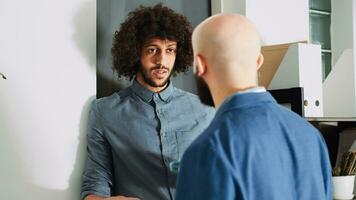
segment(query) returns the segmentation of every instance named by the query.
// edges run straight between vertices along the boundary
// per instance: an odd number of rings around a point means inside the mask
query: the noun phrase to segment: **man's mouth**
[[[166,69],[153,69],[152,72],[153,76],[156,78],[160,79],[165,78],[168,73],[168,70]]]

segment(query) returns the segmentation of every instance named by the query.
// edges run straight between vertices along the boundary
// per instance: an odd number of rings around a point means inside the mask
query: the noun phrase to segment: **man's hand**
[[[89,195],[84,199],[87,200],[140,200],[139,198],[129,197],[122,196],[118,196],[106,198],[100,197],[96,195]]]

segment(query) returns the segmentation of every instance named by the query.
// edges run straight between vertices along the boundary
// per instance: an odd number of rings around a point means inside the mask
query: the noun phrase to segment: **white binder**
[[[322,81],[321,53],[321,49],[320,45],[309,44],[305,43],[294,43],[290,44],[281,62],[273,76],[267,88],[272,90],[275,89],[283,89],[297,87],[304,87],[304,117],[323,117],[323,104]]]
[[[356,66],[354,60],[354,55],[355,51],[352,49],[346,49],[342,54],[323,83],[323,87],[325,103],[324,107],[325,117],[356,117]]]

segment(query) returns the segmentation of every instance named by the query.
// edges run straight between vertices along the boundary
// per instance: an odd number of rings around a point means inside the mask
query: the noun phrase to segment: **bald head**
[[[206,60],[209,70],[213,71],[215,75],[219,75],[225,79],[229,77],[233,79],[249,78],[254,79],[255,83],[257,79],[258,58],[259,59],[261,46],[260,37],[253,23],[245,17],[238,14],[221,14],[219,15],[215,15],[207,19],[197,26],[193,33],[193,47],[195,56],[200,55]]]

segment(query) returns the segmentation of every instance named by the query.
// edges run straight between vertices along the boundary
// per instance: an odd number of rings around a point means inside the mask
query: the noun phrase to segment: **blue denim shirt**
[[[144,200],[165,199],[172,199],[175,193],[176,175],[169,170],[169,163],[179,160],[187,148],[196,137],[203,132],[210,122],[216,112],[213,108],[202,105],[197,96],[176,88],[170,83],[166,89],[159,93],[154,93],[134,81],[130,87],[108,97],[102,98],[94,101],[90,112],[87,136],[87,158],[83,174],[81,195],[82,199],[89,194],[94,194],[105,197],[120,195],[139,198]]]
[[[221,105],[209,127],[199,136],[187,150],[181,161],[176,196],[176,200],[283,200],[332,200],[332,173],[327,147],[323,138],[318,130],[298,115],[279,105],[272,96],[262,88],[234,94]]]

